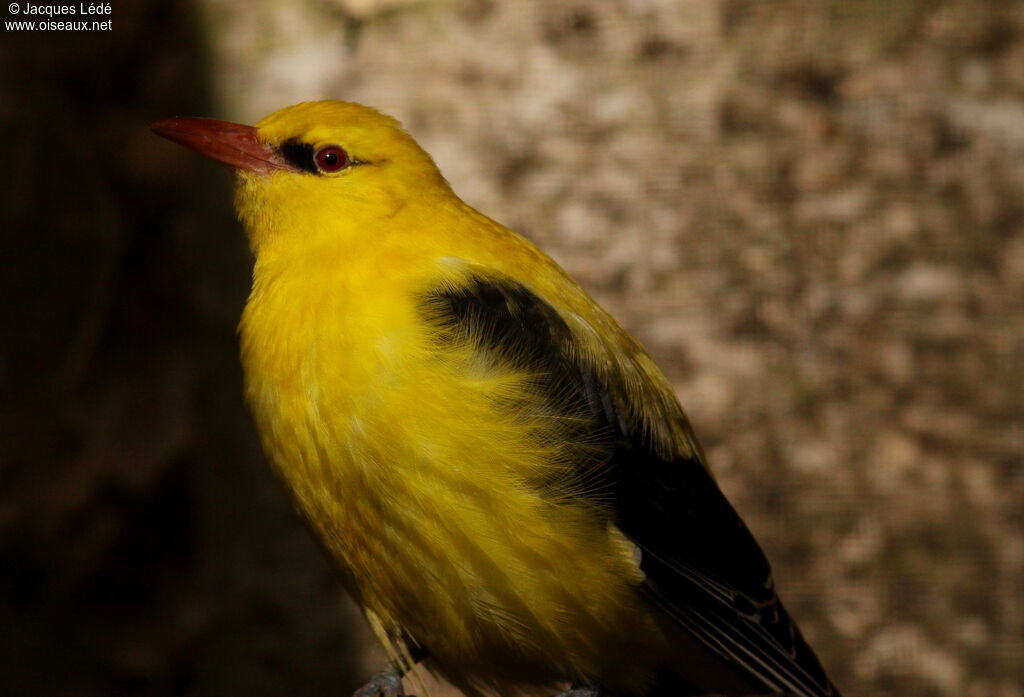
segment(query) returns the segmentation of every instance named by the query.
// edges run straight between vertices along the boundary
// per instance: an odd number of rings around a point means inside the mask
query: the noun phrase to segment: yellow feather
[[[402,159],[403,176],[383,175],[341,194],[311,177],[242,174],[236,201],[257,256],[254,288],[240,325],[247,395],[270,458],[329,551],[343,565],[352,593],[366,609],[382,642],[390,646],[404,631],[429,647],[439,669],[458,684],[554,683],[600,675],[611,685],[639,690],[665,649],[661,632],[633,588],[641,577],[631,546],[585,505],[544,500],[531,485],[568,466],[554,441],[541,448],[536,434],[552,425],[507,419],[502,404],[533,401],[527,376],[481,364],[471,349],[438,351],[434,328],[417,312],[416,297],[429,288],[460,286],[474,267],[515,277],[591,331],[613,332],[632,352],[642,352],[555,264],[522,238],[469,208],[455,197],[426,154],[388,118],[361,107],[326,103],[289,108],[266,119],[257,127],[267,143],[304,132],[315,146],[335,142],[358,157],[363,147],[377,159]]]
[[[252,127],[195,119],[172,119],[154,126],[158,132],[239,169],[236,206],[255,253],[254,284],[239,327],[246,393],[267,453],[300,509],[340,567],[346,584],[395,663],[407,668],[417,644],[428,651],[429,665],[470,694],[493,687],[504,693],[569,681],[601,685],[617,694],[643,694],[661,667],[741,695],[750,686],[816,695],[836,694],[774,596],[766,560],[703,468],[703,457],[669,384],[647,353],[558,266],[529,242],[466,205],[454,194],[428,155],[389,116],[350,102],[313,102],[282,109]],[[480,284],[512,293],[488,299],[455,325],[436,300],[458,298]],[[517,328],[499,350],[488,344],[502,316]],[[778,624],[769,635],[750,612],[755,605]],[[617,527],[623,514],[640,536],[638,544]],[[489,302],[497,303],[496,317],[471,315]],[[550,376],[560,365],[571,375],[561,384]],[[705,678],[709,661],[729,673]],[[529,309],[513,307],[516,292],[529,299]],[[697,510],[717,529],[693,524]],[[550,336],[562,332],[551,359]],[[701,644],[721,657],[704,659]],[[658,569],[659,580],[646,579],[645,570]],[[684,486],[690,499],[673,497]],[[512,317],[517,310],[541,315]]]

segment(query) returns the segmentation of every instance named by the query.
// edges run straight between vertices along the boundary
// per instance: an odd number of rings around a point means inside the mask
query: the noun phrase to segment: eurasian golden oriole
[[[153,125],[155,132],[236,169],[236,207],[255,254],[253,287],[239,326],[246,395],[270,460],[330,555],[395,665],[360,693],[399,695],[402,673],[419,659],[468,694],[575,685],[575,694],[670,695],[786,692],[807,697],[838,694],[776,595],[768,562],[752,535],[717,486],[670,384],[643,348],[566,273],[532,244],[459,200],[428,154],[390,117],[352,102],[302,103],[271,114],[254,127],[210,119],[174,118]]]

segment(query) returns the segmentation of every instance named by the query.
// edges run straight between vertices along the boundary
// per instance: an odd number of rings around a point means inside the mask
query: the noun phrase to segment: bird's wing
[[[605,449],[600,466],[588,465],[573,485],[577,494],[598,496],[616,525],[642,550],[643,594],[707,649],[765,688],[811,697],[838,696],[815,656],[784,609],[774,589],[769,564],[756,541],[711,477],[684,415],[667,382],[640,347],[603,313],[597,316],[604,326],[594,327],[576,313],[557,309],[516,280],[479,270],[460,283],[424,295],[424,307],[450,336],[475,341],[479,349],[534,375],[536,389],[547,393],[551,412],[579,426],[574,436]]]

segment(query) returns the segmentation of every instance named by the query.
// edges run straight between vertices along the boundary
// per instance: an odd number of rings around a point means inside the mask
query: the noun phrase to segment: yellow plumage
[[[425,289],[458,286],[475,266],[531,282],[548,297],[607,329],[617,327],[551,262],[521,238],[471,210],[454,197],[425,154],[402,137],[394,143],[399,153],[415,159],[416,176],[406,181],[385,175],[372,185],[372,204],[356,209],[313,190],[297,198],[285,191],[273,217],[263,210],[266,185],[258,175],[243,175],[238,206],[257,252],[253,292],[240,325],[248,397],[268,454],[327,547],[346,567],[351,591],[372,618],[387,645],[405,629],[450,673],[469,660],[495,677],[543,684],[601,673],[605,657],[631,655],[618,687],[640,688],[646,665],[666,648],[632,587],[640,573],[629,545],[586,504],[543,499],[530,483],[561,477],[581,453],[565,452],[557,437],[558,423],[544,423],[531,414],[528,375],[478,364],[471,345],[439,352],[433,336],[438,330],[420,317],[416,299]],[[351,109],[330,104],[301,110],[312,123],[352,123]],[[257,126],[269,141],[292,132],[287,109]],[[312,132],[313,145],[339,142],[338,134]],[[302,240],[275,238],[278,227],[302,232]]]
[[[270,460],[331,555],[394,661],[406,666],[412,649],[425,649],[430,665],[467,691],[492,687],[504,692],[567,681],[604,686],[614,693],[644,694],[662,669],[677,670],[693,685],[729,685],[690,674],[695,630],[670,583],[646,577],[649,567],[661,578],[702,565],[676,550],[672,528],[688,521],[648,517],[637,505],[628,454],[640,452],[642,476],[698,484],[719,497],[671,387],[641,347],[550,259],[525,240],[457,199],[427,154],[391,119],[362,105],[317,101],[281,110],[261,121],[236,153],[187,141],[182,120],[157,130],[238,168],[237,208],[256,255],[253,290],[239,326],[247,396]],[[731,581],[698,568],[692,587]],[[758,675],[743,686],[793,686]],[[659,493],[650,505],[663,518],[672,507]],[[736,515],[715,497],[715,513]]]

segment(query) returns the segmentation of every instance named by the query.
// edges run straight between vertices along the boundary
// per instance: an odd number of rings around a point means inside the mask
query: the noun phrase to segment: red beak
[[[264,174],[277,170],[299,171],[282,157],[278,150],[259,141],[255,127],[207,118],[172,118],[152,123],[151,130],[160,136],[194,150],[215,161],[237,169]]]

